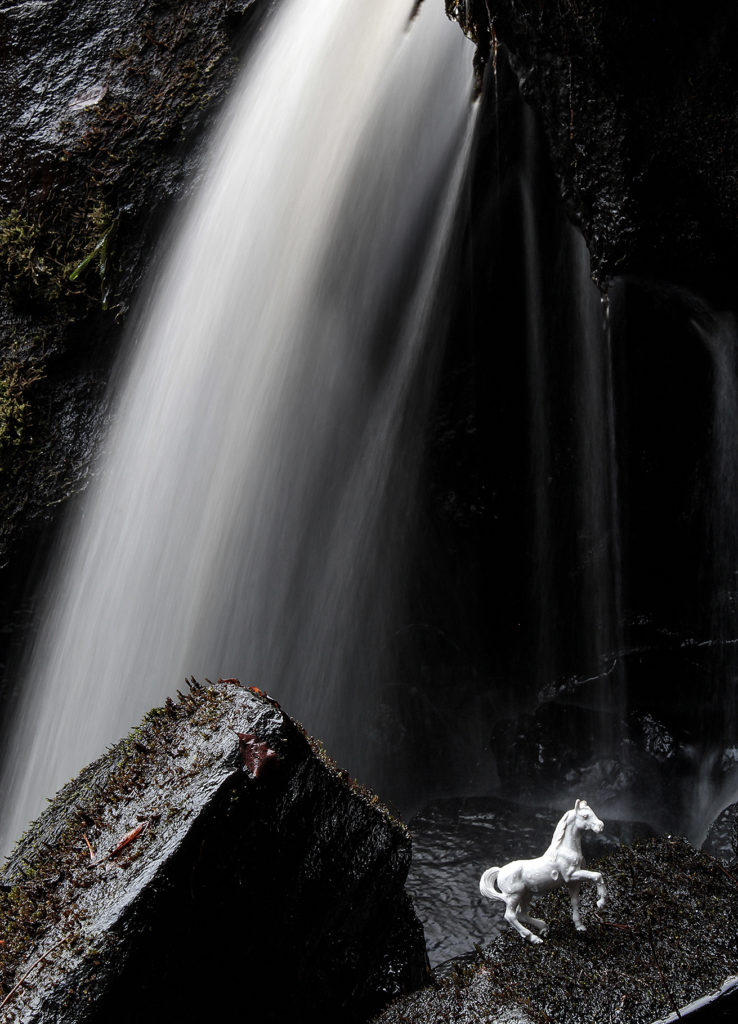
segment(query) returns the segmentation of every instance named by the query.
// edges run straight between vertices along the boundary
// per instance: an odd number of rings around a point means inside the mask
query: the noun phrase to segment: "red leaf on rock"
[[[249,686],[248,690],[255,695],[261,697],[270,702],[273,706],[279,710],[281,710],[279,703],[266,692],[255,686]]]
[[[247,734],[237,733],[240,753],[246,767],[252,778],[259,778],[265,766],[271,762],[280,760],[277,753],[264,742],[260,742],[254,734]]]

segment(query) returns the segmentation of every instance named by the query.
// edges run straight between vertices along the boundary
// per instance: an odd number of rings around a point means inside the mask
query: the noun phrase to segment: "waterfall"
[[[282,4],[250,60],[212,143],[209,165],[128,344],[129,354],[99,475],[60,545],[10,732],[2,769],[2,831],[6,845],[55,789],[187,677],[237,676],[274,694],[353,771],[373,783],[372,766],[386,754],[372,722],[383,677],[391,668],[388,638],[402,604],[412,544],[413,496],[420,455],[417,424],[432,385],[434,328],[443,322],[444,272],[472,130],[470,45],[436,5],[425,3],[410,24],[413,0],[291,0]]]
[[[581,237],[574,242],[574,306],[577,318],[575,330],[579,352],[576,390],[579,400],[577,427],[579,512],[578,551],[580,586],[581,657],[587,672],[602,682],[597,688],[597,702],[603,719],[600,739],[607,753],[612,754],[619,745],[620,732],[618,721],[624,710],[624,688],[622,658],[622,557],[620,537],[612,341],[610,298],[601,295],[590,279],[589,256]]]
[[[536,650],[533,674],[537,691],[549,683],[555,672],[554,636],[556,631],[554,590],[553,515],[551,505],[551,415],[546,347],[540,240],[538,236],[535,197],[537,162],[537,126],[533,112],[527,104],[522,108],[523,128],[521,195],[524,261],[525,323],[528,387],[529,451],[533,514],[531,544],[533,551],[532,596]],[[497,107],[497,83],[495,74],[495,101]]]
[[[701,840],[711,822],[724,807],[738,799],[738,749],[736,745],[736,690],[738,686],[738,531],[735,520],[738,497],[738,333],[733,315],[708,313],[702,310],[702,323],[695,320],[691,323],[704,344],[712,363],[712,419],[708,455],[705,528],[705,583],[711,598],[706,624],[710,636],[696,646],[708,652],[708,667],[699,706],[695,711],[701,734],[700,741],[693,752],[696,780],[690,809],[690,829]]]
[[[549,699],[564,696],[589,707],[599,718],[597,745],[602,756],[619,754],[622,738],[620,724],[625,708],[623,649],[622,551],[621,546],[614,375],[609,296],[603,296],[591,278],[589,254],[583,236],[561,217],[547,228],[558,244],[558,253],[547,255],[555,270],[544,262],[546,255],[538,223],[544,211],[536,200],[540,175],[536,121],[530,108],[523,104],[521,154],[521,222],[523,236],[529,473],[530,477],[530,586],[535,650],[530,673],[539,698]]]

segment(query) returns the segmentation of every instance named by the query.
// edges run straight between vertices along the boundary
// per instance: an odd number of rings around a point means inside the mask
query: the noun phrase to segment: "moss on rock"
[[[6,454],[11,455],[14,449],[22,448],[27,452],[33,443],[32,428],[33,387],[44,377],[43,368],[34,361],[27,363],[6,359],[0,363],[0,475],[5,471]]]
[[[428,1024],[437,1020],[469,1023],[486,1021],[502,1011],[514,1011],[516,1020],[528,1020],[537,1024],[644,1024],[668,1016],[679,1008],[718,989],[727,978],[738,973],[738,877],[709,855],[697,851],[684,839],[666,836],[623,847],[597,864],[608,885],[609,903],[601,915],[596,914],[594,886],[582,888],[582,916],[589,930],[578,934],[572,925],[568,893],[562,888],[537,901],[534,912],[550,924],[550,932],[541,946],[530,946],[510,928],[486,948],[446,966],[431,988],[396,1002],[377,1020],[383,1024]],[[497,905],[490,907],[490,914],[500,911]]]

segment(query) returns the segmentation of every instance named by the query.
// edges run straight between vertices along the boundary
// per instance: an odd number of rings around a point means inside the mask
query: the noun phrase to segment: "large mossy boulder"
[[[411,856],[409,832],[370,793],[351,780],[269,697],[229,681],[201,687],[147,715],[140,727],[67,785],[19,841],[0,878],[0,1006],[8,1022],[201,1021],[233,1013],[264,1022],[319,1017],[322,1021],[361,1022],[395,995],[424,983],[427,963],[422,931],[404,887]]]
[[[400,998],[378,1017],[377,1024],[436,1024],[437,1020],[467,1024],[607,1024],[641,1024],[694,1013],[694,1020],[735,1019],[738,996],[735,979],[738,972],[738,878],[718,861],[679,838],[664,836],[621,847],[598,862],[608,887],[609,902],[602,914],[596,914],[594,886],[582,888],[582,916],[589,930],[578,934],[573,927],[567,890],[560,889],[536,902],[533,913],[550,923],[550,932],[541,946],[525,944],[510,927],[487,947],[438,968],[431,984],[415,994]],[[489,904],[489,915],[502,915],[502,904]]]

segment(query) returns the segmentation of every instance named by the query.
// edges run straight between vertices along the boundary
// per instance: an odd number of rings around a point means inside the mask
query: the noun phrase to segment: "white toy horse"
[[[597,909],[605,907],[607,892],[601,873],[582,869],[581,833],[586,830],[603,832],[604,824],[584,800],[577,800],[573,809],[566,812],[557,825],[550,846],[542,856],[534,859],[513,861],[500,868],[494,866],[483,873],[480,882],[481,895],[506,902],[505,919],[526,939],[536,944],[543,940],[524,925],[529,925],[545,936],[549,926],[543,921],[529,916],[527,911],[532,897],[563,885],[567,886],[571,898],[573,923],[578,931],[587,930],[581,920],[579,908],[579,890],[582,882],[589,881],[596,883],[598,894]]]

